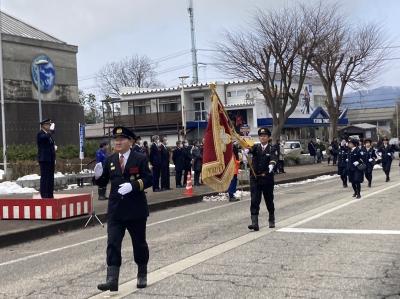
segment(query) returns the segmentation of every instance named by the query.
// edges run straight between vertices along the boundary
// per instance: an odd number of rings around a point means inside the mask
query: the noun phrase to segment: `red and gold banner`
[[[211,98],[212,103],[209,116],[208,125],[204,137],[202,176],[202,181],[213,189],[219,192],[226,192],[233,177],[235,169],[235,161],[233,153],[232,133],[227,116],[218,96],[215,91],[215,86],[211,86],[212,93]]]

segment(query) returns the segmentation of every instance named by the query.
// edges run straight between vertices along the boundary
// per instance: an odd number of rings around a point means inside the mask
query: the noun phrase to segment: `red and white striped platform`
[[[55,199],[43,199],[35,196],[32,198],[6,199],[0,199],[0,220],[14,219],[48,220],[55,220],[68,218],[91,213],[91,194],[54,194]]]

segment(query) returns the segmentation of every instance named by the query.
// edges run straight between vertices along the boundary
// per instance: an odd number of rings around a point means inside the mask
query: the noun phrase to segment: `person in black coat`
[[[385,138],[384,136],[382,145],[378,148],[377,152],[382,161],[382,167],[384,172],[386,176],[386,182],[390,182],[390,174],[391,166],[394,154],[394,150],[392,146],[390,145],[389,144],[389,140],[386,136]]]
[[[310,142],[308,144],[308,150],[311,157],[313,157],[314,163],[316,163],[316,153],[317,155],[316,147],[313,141],[314,140],[310,140]]]
[[[52,137],[52,132],[54,131],[55,125],[50,119],[45,119],[40,122],[41,129],[37,135],[38,160],[40,167],[40,194],[42,198],[54,198],[53,194],[54,190],[54,183],[55,161],[55,154],[56,146]]]
[[[161,165],[160,169],[161,175],[161,191],[171,190],[170,189],[170,174],[169,169],[170,157],[170,153],[168,148],[167,145],[168,142],[166,137],[163,137],[162,142],[160,146]]]
[[[135,262],[138,266],[137,283],[138,288],[146,287],[147,283],[147,266],[149,258],[149,251],[146,239],[146,224],[149,213],[146,196],[144,190],[152,185],[152,178],[147,159],[145,155],[135,152],[131,149],[132,141],[135,137],[134,133],[128,129],[123,127],[115,127],[113,130],[113,137],[115,140],[115,153],[107,158],[103,167],[102,163],[97,163],[94,170],[95,176],[95,181],[98,186],[105,187],[111,180],[111,189],[109,197],[107,219],[107,271],[107,277],[106,282],[98,285],[98,289],[103,290],[118,291],[119,270],[121,265],[121,245],[126,229],[132,238],[133,252]]]
[[[188,144],[186,140],[185,139],[182,143],[183,145],[184,163],[184,172],[183,185],[186,186],[187,180],[187,176],[190,172],[191,175],[191,170],[192,164],[191,166],[192,161],[191,148]]]
[[[367,179],[368,183],[368,187],[371,187],[372,181],[372,174],[375,163],[377,156],[375,150],[372,146],[372,142],[371,139],[365,139],[364,142],[365,147],[363,153],[364,157],[364,161],[366,165],[366,168],[364,172],[365,174],[365,178]]]
[[[339,146],[338,142],[336,138],[334,138],[330,145],[331,147],[331,152],[333,159],[333,165],[336,165],[337,163],[339,151]]]
[[[353,197],[361,198],[361,184],[364,179],[364,174],[363,170],[360,170],[358,166],[364,162],[363,158],[358,147],[359,143],[358,140],[351,139],[348,144],[349,148],[347,170],[350,183],[351,181],[354,192]]]
[[[338,161],[337,165],[338,169],[337,174],[341,176],[340,177],[343,183],[343,187],[346,188],[348,187],[347,182],[347,161],[349,149],[347,145],[346,140],[343,139],[339,148],[338,153]]]
[[[161,158],[160,145],[159,136],[155,135],[152,138],[152,144],[150,148],[150,162],[152,166],[153,182],[153,192],[159,192],[160,190],[160,184],[161,164]]]
[[[183,146],[181,141],[177,141],[176,143],[176,147],[173,151],[172,156],[172,160],[175,166],[175,172],[176,188],[182,188],[182,173],[184,169],[184,159]]]
[[[258,218],[262,195],[266,203],[269,216],[268,220],[270,229],[271,228],[275,227],[274,189],[274,171],[278,158],[275,147],[269,142],[271,135],[269,128],[260,128],[258,133],[261,144],[256,144],[251,148],[250,153],[252,154],[251,165],[254,171],[251,171],[250,182],[251,201],[250,210],[252,223],[248,227],[250,230],[259,231]]]
[[[194,173],[194,186],[200,186],[200,177],[202,169],[203,159],[202,154],[202,149],[203,148],[199,147],[198,141],[195,141],[192,147],[191,151],[191,155],[193,159],[192,162],[193,160],[192,164]]]

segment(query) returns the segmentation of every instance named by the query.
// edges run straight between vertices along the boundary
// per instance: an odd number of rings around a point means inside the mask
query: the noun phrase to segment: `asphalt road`
[[[325,298],[400,298],[400,181],[399,166],[393,165],[391,182],[385,184],[382,170],[375,170],[373,188],[362,187],[362,197],[359,201],[352,198],[352,190],[342,188],[339,178],[276,188],[275,196],[277,227],[273,230],[267,228],[266,207],[262,205],[260,221],[262,226],[259,232],[249,232],[249,197],[235,203],[221,202],[204,202],[153,213],[148,220],[148,241],[150,249],[149,287],[140,291],[135,288],[136,267],[133,262],[131,242],[127,233],[123,246],[123,262],[120,278],[120,291],[110,298]],[[96,226],[36,241],[0,249],[0,298],[108,298],[110,294],[97,292],[96,285],[105,279],[105,263],[106,229]]]

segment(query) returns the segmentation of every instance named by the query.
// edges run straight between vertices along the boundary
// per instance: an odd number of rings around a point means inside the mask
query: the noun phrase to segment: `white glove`
[[[247,147],[245,150],[244,148],[244,153],[247,154],[249,153],[249,149]]]
[[[367,161],[372,162],[374,160],[371,158]]]
[[[103,173],[103,167],[101,162],[100,162],[96,164],[94,168],[95,179],[97,179],[101,177]]]
[[[118,189],[118,193],[122,195],[126,195],[126,194],[131,192],[132,191],[132,187],[131,183],[127,183],[129,182],[121,184],[119,186],[120,188]]]
[[[391,156],[391,153],[387,153],[388,156]]]
[[[269,173],[273,173],[272,172],[274,168],[274,165],[270,164],[269,163],[268,169],[269,167]]]
[[[59,146],[55,145],[54,146],[55,151],[57,151],[58,147]]]
[[[347,162],[348,162],[348,159],[344,160]]]
[[[355,166],[359,165],[359,163],[360,162],[356,161],[352,164]]]
[[[50,128],[51,131],[54,131],[55,127],[55,123],[51,123]]]

